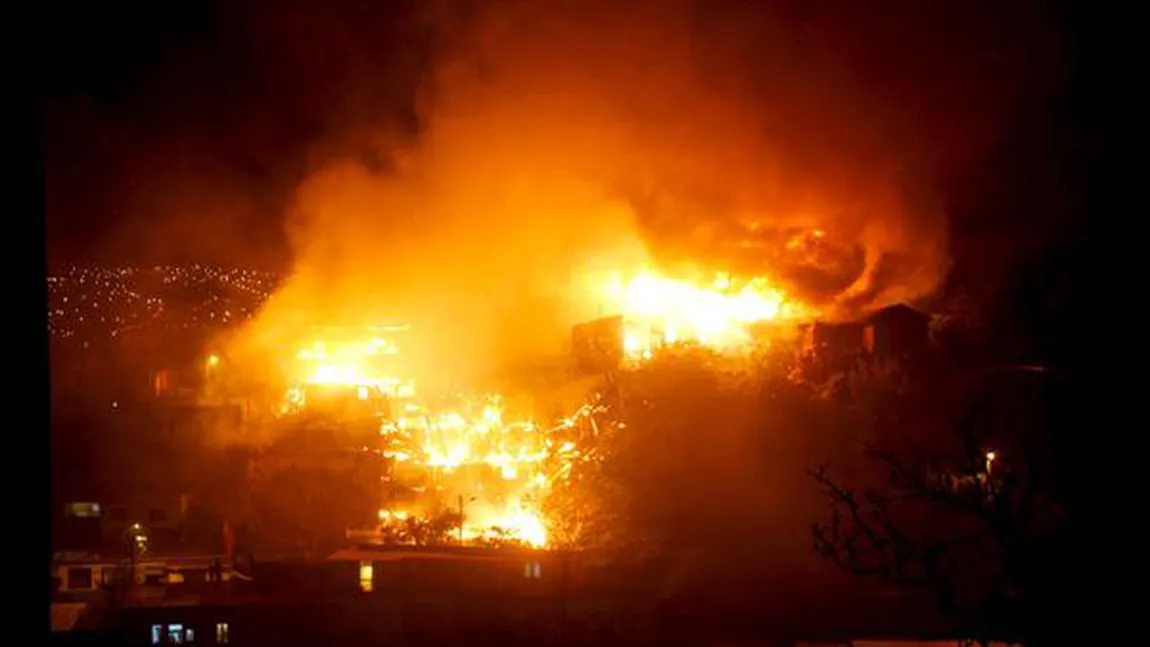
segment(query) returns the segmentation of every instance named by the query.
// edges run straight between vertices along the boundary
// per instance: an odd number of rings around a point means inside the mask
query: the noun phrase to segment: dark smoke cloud
[[[279,302],[352,319],[372,308],[420,313],[439,334],[441,345],[487,357],[502,335],[536,351],[535,335],[557,337],[572,315],[560,302],[566,268],[601,246],[640,245],[669,269],[683,263],[774,278],[834,316],[853,316],[873,307],[926,295],[939,284],[948,267],[947,220],[935,181],[939,167],[978,155],[1016,105],[1050,89],[1056,41],[1037,4],[1003,3],[975,8],[971,3],[826,3],[760,5],[680,0],[626,2],[555,0],[544,2],[444,2],[424,4],[413,24],[431,34],[431,58],[415,102],[421,130],[417,141],[397,143],[392,123],[357,125],[380,149],[369,164],[354,154],[322,166],[297,191],[289,229],[298,264],[298,279]],[[811,243],[796,244],[796,234],[826,233]]]
[[[62,15],[59,22],[77,33],[60,32],[58,45],[72,62],[60,73],[46,107],[49,253],[54,261],[157,262],[204,261],[242,265],[290,266],[282,219],[296,187],[327,158],[352,155],[367,161],[387,146],[377,136],[383,125],[394,122],[411,131],[411,100],[421,69],[419,54],[394,30],[396,3],[239,0],[198,4],[194,20],[177,12],[133,12],[129,18],[109,8],[90,16]]]
[[[948,222],[935,178],[949,166],[976,160],[999,136],[1019,106],[1041,101],[1058,81],[1058,36],[1038,2],[740,2],[571,0],[419,3],[285,2],[271,6],[254,0],[219,6],[214,35],[169,56],[144,83],[117,101],[55,110],[49,173],[49,230],[73,230],[89,210],[117,218],[87,237],[109,257],[143,249],[178,260],[207,257],[244,264],[289,249],[297,277],[267,313],[321,311],[329,318],[355,320],[396,313],[425,321],[441,348],[465,366],[504,352],[528,354],[547,348],[573,319],[595,314],[565,298],[570,265],[605,247],[639,248],[670,272],[686,266],[773,277],[797,295],[843,317],[931,292],[948,268]]]

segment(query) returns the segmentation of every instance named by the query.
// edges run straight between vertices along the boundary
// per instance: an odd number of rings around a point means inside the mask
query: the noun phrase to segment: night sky
[[[61,12],[59,39],[77,56],[59,60],[46,114],[49,247],[51,261],[134,259],[240,261],[229,257],[238,239],[251,251],[250,264],[282,264],[286,260],[280,223],[284,200],[322,150],[352,138],[341,126],[409,113],[415,75],[411,60],[402,60],[402,43],[386,34],[399,3],[329,2],[242,2],[179,2],[141,7],[74,5]],[[370,30],[355,27],[369,21]]]
[[[294,191],[312,170],[337,157],[349,157],[370,168],[386,164],[377,158],[379,125],[417,138],[420,126],[417,92],[428,70],[428,57],[445,39],[442,19],[433,30],[404,3],[338,0],[328,2],[235,0],[228,2],[176,2],[130,6],[76,4],[58,10],[52,39],[73,55],[54,58],[46,114],[49,261],[203,261],[287,268],[291,262],[282,222]],[[900,103],[925,124],[935,146],[955,149],[936,173],[947,197],[956,259],[978,255],[980,267],[1013,257],[1036,242],[1066,237],[1082,206],[1081,185],[1101,144],[1080,100],[1086,63],[1082,22],[1064,7],[1041,3],[977,2],[956,13],[934,12],[916,3],[891,0],[861,10],[847,2],[775,3],[801,40],[807,24],[831,25],[823,31],[882,102]],[[1050,73],[1050,81],[1014,83],[1008,75],[980,86],[979,69],[1005,69],[1053,43],[1054,55],[1039,68]],[[962,115],[979,113],[984,93],[1003,92],[1015,86],[1038,87],[986,122]],[[1047,13],[1041,30],[1018,18],[1031,3]],[[485,3],[457,2],[441,15],[467,15],[461,9]],[[964,36],[948,40],[937,37],[951,27]]]

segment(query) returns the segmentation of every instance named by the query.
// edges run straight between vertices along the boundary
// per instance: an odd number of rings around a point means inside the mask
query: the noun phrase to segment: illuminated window
[[[168,642],[171,644],[184,644],[184,628],[182,624],[174,624],[168,624]]]
[[[373,564],[369,561],[361,561],[359,568],[359,582],[361,590],[365,592],[371,592],[373,587]]]
[[[541,578],[541,564],[538,562],[530,562],[525,564],[524,577],[530,579],[537,579]]]
[[[227,644],[229,641],[229,628],[228,623],[224,622],[216,623],[216,640],[217,644]]]
[[[153,624],[151,627],[151,644],[156,645],[160,644],[161,637],[162,633],[162,625],[158,624]]]
[[[185,638],[188,643],[194,642],[194,638],[195,636],[193,628],[187,628],[185,632]]]
[[[369,396],[369,391],[367,386],[358,386],[357,389],[357,396],[359,400],[367,400]]]
[[[99,517],[101,513],[99,503],[77,502],[68,504],[66,511],[67,516],[83,518]]]

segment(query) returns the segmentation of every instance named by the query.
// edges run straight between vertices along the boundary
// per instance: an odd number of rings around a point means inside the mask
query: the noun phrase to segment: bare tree
[[[980,639],[1036,640],[1036,617],[1044,587],[1049,584],[1051,560],[1063,534],[1063,509],[1052,495],[1044,458],[1031,437],[1017,433],[1010,439],[996,432],[988,408],[979,404],[954,426],[947,442],[936,442],[930,450],[913,443],[903,452],[869,445],[863,449],[869,463],[883,473],[875,487],[849,487],[832,478],[825,465],[810,472],[831,500],[828,519],[811,527],[817,553],[850,573],[878,578],[901,585],[933,588],[941,609],[958,617],[961,629]]]

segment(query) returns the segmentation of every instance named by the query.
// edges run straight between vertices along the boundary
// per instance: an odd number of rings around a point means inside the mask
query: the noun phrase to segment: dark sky
[[[76,258],[156,257],[161,260],[234,260],[237,241],[250,251],[252,264],[283,263],[285,251],[279,222],[286,198],[323,147],[353,140],[345,126],[408,114],[418,66],[399,35],[389,32],[403,8],[397,3],[240,0],[220,3],[183,1],[131,7],[70,5],[56,18],[56,37],[73,56],[59,58],[46,108],[49,248],[51,261]]]
[[[52,39],[66,53],[52,72],[46,115],[49,260],[53,262],[72,260],[197,260],[285,266],[289,257],[281,223],[292,194],[309,172],[334,156],[351,156],[371,166],[381,123],[393,132],[416,132],[416,96],[439,33],[420,28],[405,3],[343,0],[232,0],[228,2],[167,2],[120,8],[114,5],[69,4],[55,13]],[[1065,10],[1042,2],[967,2],[958,13],[934,13],[920,2],[889,0],[858,8],[856,2],[776,2],[801,40],[805,24],[818,20],[839,53],[852,61],[859,77],[882,101],[903,103],[932,134],[933,145],[961,150],[966,139],[980,141],[966,154],[954,154],[937,174],[947,193],[957,253],[975,244],[989,257],[1011,255],[1018,241],[1036,240],[1035,231],[1060,231],[1075,207],[1072,191],[1093,141],[1069,108],[1081,53]],[[1034,83],[1034,97],[1023,94],[990,122],[962,121],[962,114],[979,114],[987,96],[1031,84],[1006,75],[980,86],[979,71],[1008,68],[1049,71],[1052,80]],[[1052,32],[1059,42],[1054,62],[1028,68],[1021,59],[1047,50]],[[1047,12],[1043,28],[1034,27],[1015,6],[1034,5]],[[951,41],[939,36],[966,24]],[[964,82],[979,91],[963,95]]]

